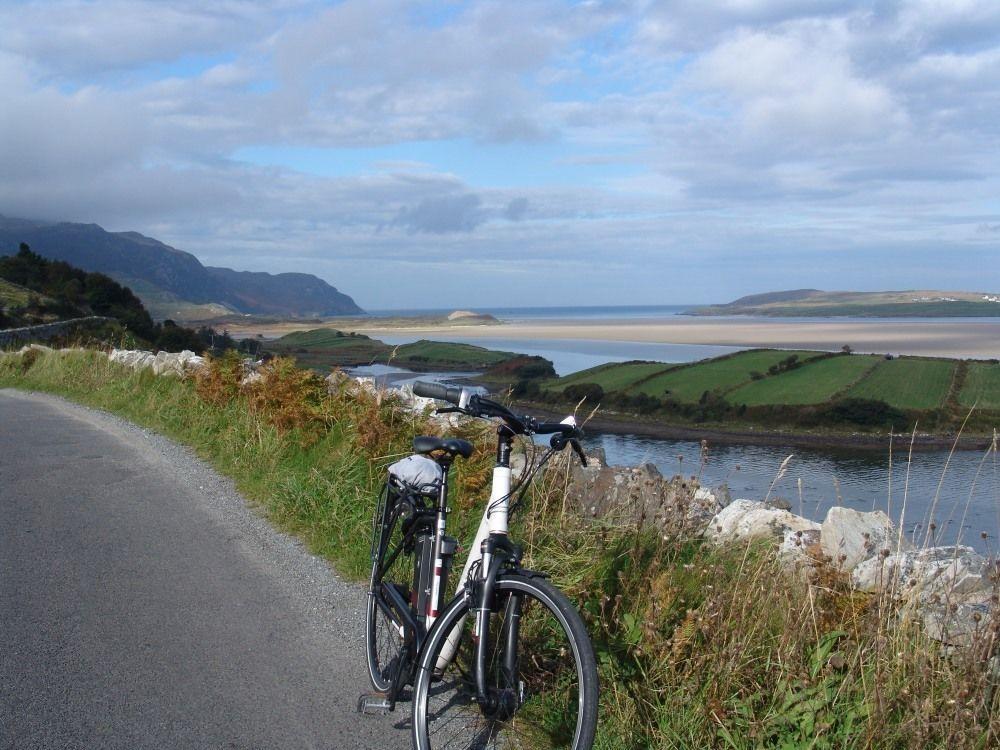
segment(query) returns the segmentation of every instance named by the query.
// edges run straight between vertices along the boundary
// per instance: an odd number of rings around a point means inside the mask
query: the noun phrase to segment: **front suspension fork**
[[[475,654],[474,671],[477,702],[489,712],[497,711],[497,691],[491,691],[487,683],[489,671],[488,664],[489,655],[490,615],[496,607],[495,585],[501,569],[512,561],[519,563],[520,554],[506,538],[491,537],[487,543],[488,549],[483,557],[489,561],[489,568],[482,582],[476,609],[475,634]],[[518,660],[518,643],[522,601],[520,596],[511,594],[506,602],[502,628],[497,640],[502,647],[500,668],[504,684],[517,690]]]

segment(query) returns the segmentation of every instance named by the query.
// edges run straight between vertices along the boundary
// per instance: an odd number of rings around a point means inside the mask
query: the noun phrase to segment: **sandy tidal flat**
[[[380,335],[411,335],[416,338],[447,334],[449,338],[548,340],[567,339],[651,343],[721,345],[725,346],[837,350],[846,345],[859,352],[866,352],[966,358],[1000,358],[1000,321],[823,321],[693,318],[679,317],[671,320],[555,320],[482,326],[383,327],[375,320],[345,330],[357,330],[376,338]],[[230,329],[234,335],[280,335],[302,328],[292,323],[236,331],[237,325]],[[338,321],[330,321],[323,327],[338,328]]]
[[[521,323],[496,326],[471,327],[461,332],[475,338],[576,339],[662,343],[837,350],[846,344],[856,351],[931,356],[986,358],[1000,357],[1000,322],[944,321],[925,322],[915,321],[780,321],[680,318],[675,321],[547,321],[543,323]],[[372,327],[372,335],[393,333],[430,334],[447,330],[453,336],[457,335],[455,329],[434,328],[420,329],[380,329]]]

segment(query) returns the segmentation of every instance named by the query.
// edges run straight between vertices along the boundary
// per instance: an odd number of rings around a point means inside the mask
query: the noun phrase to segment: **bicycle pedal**
[[[359,698],[358,703],[358,713],[365,715],[375,715],[382,716],[386,715],[394,710],[395,703],[387,694],[379,692],[362,694]]]

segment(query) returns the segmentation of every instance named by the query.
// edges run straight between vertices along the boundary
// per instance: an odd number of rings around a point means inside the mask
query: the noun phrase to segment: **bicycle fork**
[[[522,596],[511,593],[504,604],[501,630],[496,636],[496,641],[501,651],[500,668],[501,685],[492,690],[488,683],[491,613],[498,611],[495,588],[501,569],[519,557],[504,534],[489,537],[482,561],[489,566],[480,586],[476,587],[479,600],[476,604],[473,637],[475,648],[474,674],[476,690],[476,700],[487,715],[502,720],[509,718],[514,712],[523,698],[521,685],[518,679],[518,648],[522,607]]]

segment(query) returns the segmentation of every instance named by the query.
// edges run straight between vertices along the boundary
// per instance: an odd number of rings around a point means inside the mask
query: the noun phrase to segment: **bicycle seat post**
[[[449,472],[455,456],[448,451],[435,459],[442,468],[438,497],[438,502],[434,543],[433,568],[430,572],[431,584],[426,614],[426,626],[428,631],[438,616],[444,593],[443,589],[444,583],[442,579],[444,568],[446,522],[448,510],[448,488]]]

